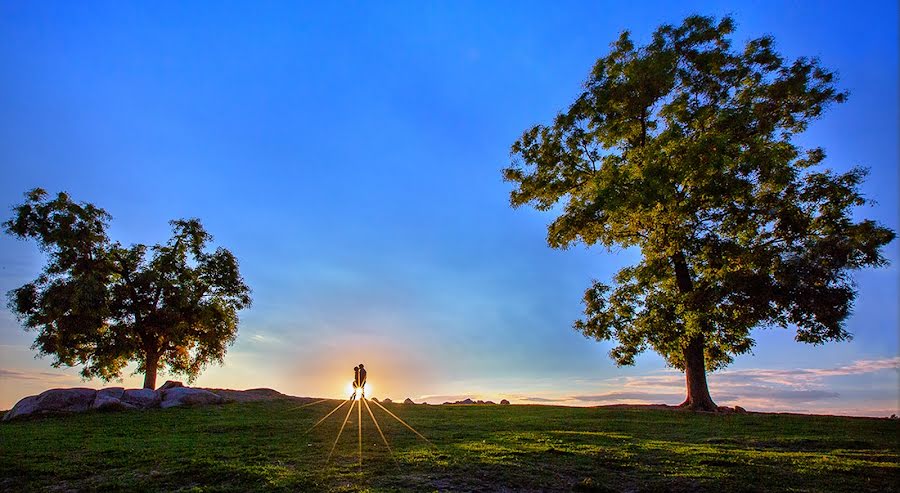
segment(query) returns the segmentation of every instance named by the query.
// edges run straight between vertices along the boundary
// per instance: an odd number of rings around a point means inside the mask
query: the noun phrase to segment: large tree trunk
[[[159,354],[154,351],[147,351],[145,355],[145,376],[143,388],[148,389],[155,389],[156,385],[157,372],[159,363]]]
[[[702,334],[693,338],[686,347],[684,351],[685,371],[687,391],[687,398],[680,406],[696,411],[706,411],[713,412],[717,411],[717,406],[712,400],[709,392],[706,378],[705,357],[704,353],[705,339]]]
[[[692,337],[683,351],[687,392],[686,400],[679,406],[698,411],[706,411],[715,412],[717,408],[709,393],[706,377],[705,356],[704,352],[705,346],[705,338],[702,333]],[[688,293],[693,291],[693,284],[685,257],[680,252],[672,256],[673,263],[675,268],[676,282],[681,293]]]

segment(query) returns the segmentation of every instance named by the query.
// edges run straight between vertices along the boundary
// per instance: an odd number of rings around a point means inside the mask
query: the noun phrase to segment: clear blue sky
[[[507,207],[509,187],[500,178],[512,142],[530,125],[548,121],[574,99],[591,66],[624,28],[642,42],[659,23],[677,23],[688,14],[734,15],[738,24],[735,42],[770,33],[785,56],[816,56],[839,73],[850,102],[831,109],[801,140],[825,147],[834,170],[861,164],[872,169],[863,191],[879,204],[859,212],[898,230],[898,14],[896,2],[705,3],[673,2],[349,2],[324,6],[286,2],[0,2],[0,204],[5,218],[27,189],[38,186],[102,206],[114,215],[111,236],[125,243],[165,241],[170,218],[199,217],[220,244],[234,251],[254,292],[255,306],[243,314],[239,338],[222,368],[211,368],[198,381],[202,386],[271,387],[297,395],[340,395],[353,365],[364,360],[377,396],[440,399],[463,395],[580,404],[619,402],[680,402],[682,379],[653,354],[642,356],[635,367],[619,369],[605,356],[612,344],[588,341],[569,328],[581,311],[580,298],[592,278],[606,279],[631,257],[598,249],[550,250],[543,242],[549,215]],[[788,331],[759,331],[754,355],[741,356],[728,372],[710,377],[714,399],[768,409],[889,414],[898,408],[898,244],[888,247],[891,268],[858,273],[860,293],[849,327],[855,340],[816,348],[795,343]],[[33,339],[6,309],[0,310],[0,409],[47,386],[76,384],[75,371],[54,369],[27,349]],[[8,291],[35,277],[43,262],[34,244],[0,236],[0,291]]]

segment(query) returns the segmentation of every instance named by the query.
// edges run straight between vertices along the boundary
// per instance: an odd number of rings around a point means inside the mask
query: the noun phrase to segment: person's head
[[[365,367],[364,366],[363,364],[359,364],[359,368],[361,369]]]
[[[354,366],[354,371],[358,371],[359,370],[359,366],[355,367]]]

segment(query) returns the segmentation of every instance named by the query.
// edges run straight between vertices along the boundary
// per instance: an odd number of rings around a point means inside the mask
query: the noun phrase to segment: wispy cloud
[[[709,382],[712,395],[717,403],[724,405],[739,405],[755,410],[793,412],[841,412],[842,394],[864,392],[870,394],[871,410],[857,401],[850,414],[884,415],[885,406],[890,408],[892,400],[896,402],[896,391],[873,389],[869,384],[865,388],[849,387],[833,378],[857,376],[872,381],[886,381],[873,374],[900,370],[900,357],[858,360],[848,364],[827,368],[757,369],[726,370],[709,374]],[[639,404],[665,403],[678,404],[684,399],[685,376],[677,370],[670,369],[647,375],[614,378],[592,383],[602,391],[552,399],[558,403],[569,399],[573,403],[602,403],[625,402]]]
[[[578,395],[570,397],[572,400],[584,402],[630,401],[653,402],[670,402],[674,400],[683,399],[682,393],[656,393],[632,391],[617,391],[591,395]]]
[[[554,398],[532,397],[520,397],[515,400],[526,402],[538,402],[540,403],[563,402],[570,400],[566,398]]]
[[[10,369],[0,368],[0,379],[28,380],[37,381],[62,381],[77,380],[76,378],[66,374],[47,372],[33,372]]]

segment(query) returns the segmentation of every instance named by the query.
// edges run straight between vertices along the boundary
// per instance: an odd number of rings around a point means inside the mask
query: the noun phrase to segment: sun
[[[346,386],[343,395],[348,396],[352,398],[359,398],[364,394],[370,397],[372,396],[372,385],[368,382],[360,389],[354,389],[353,381],[349,381]]]

